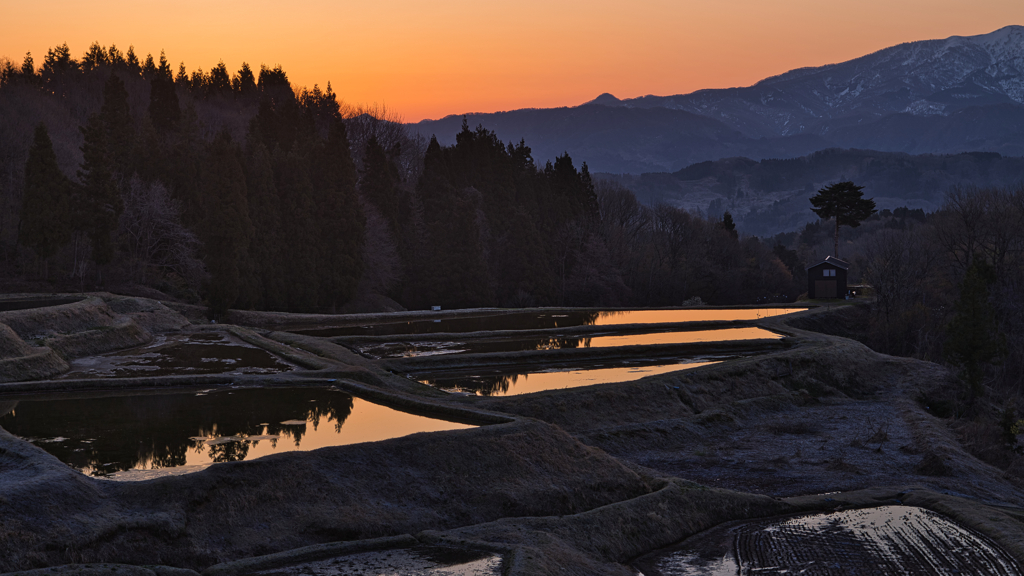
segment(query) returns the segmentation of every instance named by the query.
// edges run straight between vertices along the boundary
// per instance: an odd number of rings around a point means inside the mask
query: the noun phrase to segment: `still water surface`
[[[386,322],[360,326],[291,330],[300,334],[323,337],[373,335],[378,336],[408,334],[453,333],[506,330],[531,330],[588,326],[615,326],[632,324],[679,323],[685,322],[753,320],[781,315],[805,310],[805,308],[773,308],[725,309],[712,308],[708,309],[611,311],[559,311],[546,313],[528,312],[485,314],[479,316],[398,322]]]
[[[427,356],[449,354],[533,351],[567,349],[620,347],[625,346],[683,344],[770,339],[781,339],[782,335],[758,327],[745,327],[713,330],[699,330],[585,337],[544,337],[467,339],[463,341],[424,341],[357,344],[353,346],[362,353],[377,358],[393,358]]]
[[[472,426],[407,413],[361,399],[338,390],[325,388],[223,389],[214,390],[104,397],[71,397],[23,401],[1,408],[0,427],[39,446],[62,461],[90,475],[99,476],[130,470],[141,471],[204,466],[217,462],[249,460],[269,454],[390,439],[415,433],[468,428]]]
[[[722,360],[695,360],[647,365],[637,364],[609,367],[551,369],[530,371],[478,371],[473,374],[439,373],[417,377],[419,382],[452,392],[468,392],[483,396],[503,396],[524,394],[548,390],[574,388],[606,383],[628,382],[651,376],[713,364]]]

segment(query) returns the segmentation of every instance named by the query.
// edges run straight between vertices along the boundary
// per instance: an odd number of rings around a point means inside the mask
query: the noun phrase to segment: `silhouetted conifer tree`
[[[189,83],[189,77],[186,70],[185,64],[182,60],[179,65],[177,73],[174,79],[175,85],[182,88],[187,88]]]
[[[25,187],[22,205],[18,239],[21,244],[33,250],[40,259],[45,261],[52,257],[59,248],[67,244],[71,238],[70,206],[70,183],[59,168],[45,124],[41,123],[36,127],[33,141],[25,168]]]
[[[239,152],[226,131],[221,131],[209,146],[202,172],[202,190],[206,202],[200,235],[204,242],[204,261],[210,276],[207,296],[212,314],[217,315],[236,305],[242,289],[242,282],[248,267],[248,247],[253,233],[247,202],[247,194],[244,173],[239,160]]]
[[[417,190],[423,204],[426,243],[425,254],[417,260],[419,283],[406,288],[411,292],[406,296],[418,306],[441,305],[447,307],[465,307],[485,304],[492,298],[480,243],[480,231],[478,223],[479,192],[474,189],[457,190],[451,181],[452,174],[448,152],[439,145],[436,138],[432,138],[425,153],[424,168]]]
[[[247,63],[243,62],[239,70],[233,79],[232,84],[233,89],[242,96],[248,96],[256,92],[256,84],[255,75]]]
[[[962,282],[960,296],[955,305],[955,316],[948,326],[946,331],[948,335],[944,348],[945,355],[950,362],[961,368],[971,398],[982,396],[984,390],[983,381],[984,365],[994,360],[1005,352],[1004,338],[999,334],[995,311],[989,300],[989,287],[994,280],[994,269],[981,258],[976,258],[968,270]]]
[[[189,106],[183,112],[177,133],[172,138],[173,143],[165,172],[165,176],[170,183],[175,198],[181,203],[185,225],[195,230],[203,218],[204,212],[204,198],[200,189],[200,175],[204,145],[201,134],[201,128],[198,117],[193,107]]]
[[[206,90],[209,95],[221,95],[228,94],[232,89],[230,75],[223,61],[220,61],[216,66],[212,68],[207,80]]]
[[[124,54],[112,43],[107,52],[107,60],[112,67],[116,69],[125,69],[127,66],[127,62]]]
[[[90,71],[105,65],[109,64],[107,53],[106,49],[100,46],[99,42],[93,42],[81,59],[81,67],[83,71]]]
[[[248,192],[248,204],[254,232],[249,251],[253,262],[255,280],[258,284],[256,304],[257,308],[282,310],[287,308],[287,286],[289,282],[284,266],[282,253],[285,248],[282,241],[281,218],[281,207],[276,188],[271,162],[271,156],[261,138],[255,123],[251,125],[247,140],[245,169]]]
[[[26,52],[25,58],[21,67],[21,75],[25,78],[35,78],[36,72],[33,58],[30,52]]]
[[[103,102],[100,112],[100,117],[106,133],[106,146],[111,162],[110,169],[116,174],[126,178],[132,173],[133,145],[135,137],[133,123],[128,104],[128,94],[122,81],[116,74],[111,74],[104,85]]]
[[[82,128],[84,142],[82,147],[83,161],[79,174],[80,184],[80,200],[77,212],[78,228],[88,234],[92,247],[92,260],[98,265],[108,264],[113,257],[114,249],[111,236],[116,229],[119,216],[123,207],[118,189],[114,179],[113,166],[107,134],[107,129],[100,114],[93,114],[89,119],[86,126]]]
[[[154,126],[160,131],[165,132],[175,129],[180,119],[181,112],[174,82],[169,65],[164,54],[161,52],[160,64],[159,68],[154,70],[152,74],[149,114]]]
[[[147,54],[147,55],[141,69],[142,77],[148,80],[152,80],[157,70],[157,67],[152,54]]]
[[[129,71],[134,74],[140,74],[142,70],[139,59],[135,53],[133,45],[130,45],[126,53],[126,64]]]
[[[360,256],[364,224],[357,200],[356,185],[356,169],[351,157],[344,124],[337,115],[330,126],[326,140],[317,149],[311,169],[314,179],[313,200],[316,210],[312,216],[319,232],[318,250],[319,254],[317,271],[321,278],[319,304],[324,310],[335,312],[339,307],[352,298],[362,271],[362,264]]]
[[[318,246],[319,232],[314,224],[318,207],[315,201],[315,192],[312,180],[308,155],[295,146],[287,153],[279,147],[275,149],[273,160],[276,184],[282,207],[282,229],[285,233],[282,238],[286,249],[285,271],[289,278],[303,278],[301,282],[288,282],[288,309],[294,311],[312,311],[318,309],[318,297],[321,293],[320,278],[318,268]]]

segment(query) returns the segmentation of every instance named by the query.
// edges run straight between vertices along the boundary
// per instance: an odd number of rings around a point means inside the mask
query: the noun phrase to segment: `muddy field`
[[[940,365],[879,355],[852,341],[793,328],[787,320],[828,313],[818,308],[788,316],[752,311],[698,325],[658,323],[659,311],[615,317],[600,325],[601,311],[467,311],[347,317],[232,312],[233,325],[206,325],[199,310],[142,299],[101,294],[30,298],[48,305],[25,308],[16,295],[0,311],[0,425],[0,483],[0,572],[39,570],[38,574],[387,574],[664,574],[713,574],[728,557],[738,566],[830,572],[837,562],[857,570],[943,574],[996,570],[1017,575],[1024,552],[1024,497],[1018,481],[968,455],[944,421],[931,415],[916,401],[926,392],[957,383]],[[435,420],[459,422],[462,429],[419,433],[238,459],[209,448],[295,439],[291,426],[313,426],[309,414],[324,412],[319,426],[349,426],[357,417],[335,406],[313,409],[323,388]],[[136,432],[85,433],[66,455],[49,447],[71,434],[32,432],[49,414],[61,422],[92,417],[91,397],[117,398],[113,413],[137,432],[169,405],[152,399],[167,395],[213,395],[231,411],[241,405],[228,394],[239,389],[307,389],[311,396],[257,402],[295,408],[295,418],[253,406],[251,415],[211,427],[200,409],[186,410],[200,420],[169,416],[139,449]],[[488,350],[486,342],[514,339],[521,330],[566,339],[690,331],[698,329],[764,329],[782,338],[733,343],[667,344],[562,350],[529,347],[510,352]],[[495,390],[512,375],[563,372],[565,378],[587,378],[585,366],[672,366],[681,368],[512,394],[475,395],[457,383],[442,390],[417,381],[493,374]],[[432,339],[464,326],[467,352],[439,357],[376,359],[360,354],[349,338],[376,338],[374,345]],[[68,462],[91,444],[113,446],[120,435],[128,463],[147,458],[141,481],[87,476]],[[226,457],[195,466],[184,455],[197,448]],[[823,538],[828,554],[811,557],[798,543]],[[32,405],[65,397],[61,410]],[[366,423],[387,429],[388,416],[372,416]],[[712,356],[716,363],[693,367],[687,361]],[[493,326],[482,318],[509,316]],[[978,552],[964,561],[964,545]],[[541,318],[540,328],[521,319]]]

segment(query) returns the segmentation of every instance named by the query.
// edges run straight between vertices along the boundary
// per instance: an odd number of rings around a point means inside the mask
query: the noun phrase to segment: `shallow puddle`
[[[757,327],[746,327],[712,330],[700,330],[586,337],[483,338],[460,341],[424,341],[357,344],[353,346],[362,353],[375,358],[396,358],[468,353],[483,353],[614,347],[648,345],[685,344],[766,339],[781,339],[782,335]]]
[[[416,376],[417,381],[451,392],[466,392],[484,396],[498,396],[517,395],[556,389],[565,389],[605,383],[634,381],[645,377],[698,367],[716,363],[722,360],[694,360],[655,364],[633,363],[608,367],[578,368],[551,368],[543,370],[525,371],[492,370],[486,371],[477,370],[473,373],[439,373]]]
[[[230,334],[219,332],[160,335],[149,345],[107,354],[81,358],[72,361],[70,371],[60,377],[68,379],[91,378],[110,378],[196,374],[269,374],[293,370],[294,366],[260,348],[247,343]]]
[[[376,551],[350,554],[326,560],[302,563],[282,568],[264,570],[252,573],[267,576],[288,576],[299,574],[314,576],[345,576],[349,575],[372,576],[391,576],[409,574],[425,576],[499,576],[501,572],[501,556],[494,553],[451,549],[438,547],[422,546],[416,548]]]
[[[486,314],[478,316],[397,322],[386,322],[370,325],[297,330],[289,330],[300,334],[323,337],[373,335],[385,335],[447,333],[511,330],[532,330],[588,326],[615,326],[632,324],[679,323],[683,322],[753,320],[807,310],[802,308],[710,309],[608,311],[566,311],[546,313],[527,312]]]
[[[338,390],[321,388],[273,388],[249,389],[225,387],[211,390],[170,393],[152,393],[127,396],[83,396],[18,400],[0,420],[0,427],[39,446],[67,464],[89,475],[105,476],[117,473],[116,479],[142,479],[197,470],[217,462],[249,460],[269,454],[390,439],[415,433],[468,428],[472,426],[413,414],[363,400]]]
[[[884,506],[876,508],[853,510],[755,522],[714,529],[691,538],[674,550],[652,554],[637,561],[637,566],[645,576],[765,574],[850,575],[873,574],[894,574],[950,575],[959,574],[1020,575],[1020,569],[1011,557],[987,538],[962,527],[940,514],[921,508],[906,506]]]

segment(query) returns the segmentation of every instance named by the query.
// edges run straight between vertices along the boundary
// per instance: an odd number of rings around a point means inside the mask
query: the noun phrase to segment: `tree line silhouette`
[[[185,300],[206,303],[214,315],[230,308],[328,312],[382,307],[576,305],[674,305],[695,297],[715,304],[793,299],[799,290],[790,272],[770,249],[751,237],[740,241],[730,215],[719,221],[666,206],[644,208],[629,191],[593,181],[585,162],[578,167],[567,154],[538,165],[525,142],[504,144],[493,132],[464,124],[451,147],[410,135],[388,110],[351,107],[340,101],[331,86],[294,89],[282,67],[241,68],[231,75],[222,62],[207,72],[173,68],[163,53],[157,58],[93,44],[79,61],[74,59],[66,44],[49,50],[38,70],[29,53],[20,67],[0,60],[0,97],[12,120],[0,137],[0,251],[7,279],[84,288],[148,286]]]

